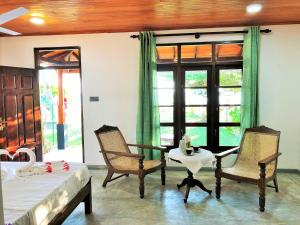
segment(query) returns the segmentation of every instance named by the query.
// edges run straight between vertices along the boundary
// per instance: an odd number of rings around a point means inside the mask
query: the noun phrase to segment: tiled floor
[[[160,186],[160,174],[158,173],[147,175],[145,181],[145,199],[139,199],[138,194],[138,177],[131,174],[128,178],[124,177],[112,182],[108,184],[106,188],[102,188],[101,184],[106,174],[104,170],[92,170],[93,176],[93,214],[85,216],[83,205],[78,206],[65,222],[64,225],[84,225],[88,224],[93,225],[157,225],[172,225],[205,224],[213,225],[224,224],[228,225],[253,224],[258,225],[262,224],[271,225],[277,224],[286,225],[300,225],[300,175],[296,174],[282,173],[278,174],[278,179],[280,192],[276,193],[273,188],[267,188],[266,203],[266,211],[262,214],[258,209],[258,188],[254,185],[243,183],[240,184],[236,182],[224,179],[223,182],[221,200],[216,200],[214,191],[211,196],[197,188],[191,188],[190,196],[186,205],[183,202],[184,188],[179,192],[176,188],[176,184],[180,182],[187,174],[183,171],[167,171],[166,187]],[[208,188],[214,190],[215,185],[215,181],[213,172],[200,172],[196,177],[201,179]]]

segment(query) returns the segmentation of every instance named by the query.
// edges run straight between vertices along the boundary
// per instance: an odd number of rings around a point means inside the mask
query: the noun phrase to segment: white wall
[[[297,169],[295,168],[299,168],[300,154],[300,104],[299,100],[300,94],[300,90],[299,86],[300,82],[299,58],[300,46],[300,25],[291,25],[287,26],[271,26],[272,33],[269,35],[262,36],[261,44],[260,67],[259,92],[260,100],[260,123],[272,127],[281,131],[280,150],[283,154],[280,158],[279,162],[280,167]]]
[[[84,124],[85,154],[86,162],[91,165],[98,165],[104,163],[98,152],[99,147],[92,131],[103,124],[118,125],[129,142],[135,142],[135,126],[137,102],[138,66],[139,44],[138,40],[129,38],[130,33],[117,33],[111,34],[64,35],[58,36],[22,37],[10,37],[0,38],[0,65],[34,68],[33,47],[80,46],[82,51],[83,104],[84,110]],[[280,150],[283,154],[279,162],[279,168],[300,168],[300,132],[300,105],[297,101],[299,94],[296,88],[300,81],[300,77],[297,68],[297,54],[300,49],[298,41],[300,37],[300,25],[290,25],[288,26],[267,26],[273,30],[271,34],[262,35],[260,78],[260,103],[261,109],[260,113],[261,123],[282,131]],[[242,35],[227,35],[225,36],[204,36],[197,40],[190,37],[171,37],[158,39],[158,43],[201,41],[234,40],[242,40]],[[100,103],[92,103],[88,102],[89,96],[100,96]],[[221,29],[205,29],[208,30],[238,30],[242,28],[223,28]],[[186,30],[176,31],[159,31],[164,33],[169,32],[185,32]]]
[[[139,41],[129,38],[129,34],[104,34],[82,35],[49,36],[33,37],[15,37],[1,38],[0,49],[0,65],[34,68],[34,56],[33,47],[81,46],[83,98],[85,159],[87,163],[93,165],[104,164],[102,157],[99,153],[99,146],[93,131],[104,124],[116,125],[120,127],[128,141],[135,142],[135,128],[137,101],[138,65]],[[100,102],[89,102],[89,96],[99,96]]]

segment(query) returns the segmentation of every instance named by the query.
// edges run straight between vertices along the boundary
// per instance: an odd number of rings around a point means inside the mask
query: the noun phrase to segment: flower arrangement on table
[[[192,150],[191,149],[191,139],[188,135],[184,134],[184,135],[180,141],[179,146],[179,148],[184,155],[188,155],[191,154]]]

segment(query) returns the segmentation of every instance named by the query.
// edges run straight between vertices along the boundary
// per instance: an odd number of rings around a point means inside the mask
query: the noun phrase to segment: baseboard
[[[293,173],[300,174],[300,171],[296,169],[277,169],[277,173]]]
[[[107,169],[107,166],[105,165],[87,165],[88,169],[91,170],[102,170]]]
[[[295,173],[300,175],[300,170],[296,169],[277,169],[277,173]],[[167,166],[166,169],[168,171],[186,171],[186,168],[182,166]],[[105,170],[107,169],[106,165],[87,165],[88,169],[93,170]],[[210,171],[212,172],[216,169],[214,168],[208,167],[204,167],[199,171]]]

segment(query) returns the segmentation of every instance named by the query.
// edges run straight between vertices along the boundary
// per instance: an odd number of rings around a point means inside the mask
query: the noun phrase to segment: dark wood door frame
[[[232,146],[219,146],[219,125],[230,126],[239,126],[239,123],[228,123],[224,124],[219,122],[219,107],[218,92],[219,80],[218,78],[220,69],[228,69],[233,68],[238,69],[242,68],[243,63],[241,60],[233,61],[216,61],[216,44],[242,44],[242,40],[237,40],[233,41],[225,41],[203,42],[194,42],[172,43],[160,43],[155,46],[177,46],[178,62],[161,63],[157,65],[157,71],[172,71],[173,73],[175,85],[174,104],[174,123],[168,123],[162,122],[160,126],[172,126],[174,129],[174,146],[165,146],[169,149],[177,147],[182,136],[185,131],[181,128],[185,128],[184,113],[184,96],[183,92],[184,78],[184,71],[190,69],[205,69],[208,71],[207,80],[207,94],[208,98],[207,109],[207,146],[203,146],[201,147],[206,148],[215,153],[217,153],[232,148]],[[195,63],[191,62],[182,62],[181,55],[181,46],[186,45],[204,45],[208,44],[212,45],[212,60],[209,62],[199,62]],[[204,126],[203,122],[200,126]]]
[[[83,164],[85,161],[85,157],[84,138],[84,130],[83,111],[83,103],[82,84],[82,74],[81,55],[81,50],[80,46],[67,46],[63,47],[46,47],[34,48],[35,70],[37,75],[39,74],[39,70],[46,69],[79,69],[80,82],[81,94],[81,125],[82,143],[82,156]],[[79,55],[79,66],[74,67],[70,66],[58,66],[44,67],[40,67],[38,63],[39,61],[39,56],[38,52],[42,50],[63,50],[66,49],[78,49]]]

